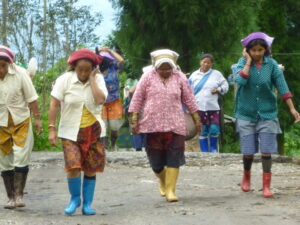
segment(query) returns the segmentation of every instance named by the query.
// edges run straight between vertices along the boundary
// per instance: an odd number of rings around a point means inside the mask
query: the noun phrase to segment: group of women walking
[[[192,116],[199,138],[199,143],[203,152],[217,152],[217,143],[219,132],[220,109],[218,103],[218,94],[225,94],[228,90],[228,84],[220,72],[212,68],[214,60],[212,55],[204,54],[200,59],[200,68],[193,73],[188,80],[177,65],[178,54],[168,48],[151,52],[152,66],[141,76],[131,100],[129,108],[131,130],[133,134],[144,133],[146,140],[146,151],[152,170],[159,180],[159,193],[169,202],[178,201],[176,186],[180,167],[185,163],[184,148],[185,137],[187,133],[183,107]],[[120,119],[118,115],[110,115],[110,107],[118,107],[119,96],[116,92],[109,97],[108,85],[105,81],[110,79],[108,71],[115,69],[123,63],[123,59],[116,53],[104,48],[96,53],[87,49],[81,49],[72,53],[68,59],[69,69],[56,80],[52,90],[49,114],[49,142],[55,146],[59,137],[62,141],[70,200],[64,211],[66,215],[72,215],[82,204],[82,215],[93,215],[97,212],[91,207],[93,201],[96,182],[96,173],[104,171],[106,146],[101,137],[105,128],[102,111],[106,113],[106,124],[111,123],[112,127]],[[288,106],[296,122],[300,122],[300,117],[292,102],[292,95],[288,88],[283,74],[275,60],[269,56],[273,39],[264,33],[258,32],[251,34],[241,41],[244,49],[235,71],[235,80],[237,87],[235,106],[236,127],[240,137],[241,151],[243,155],[244,173],[240,189],[246,192],[251,190],[250,183],[251,167],[254,154],[260,151],[263,165],[263,197],[273,197],[270,190],[271,176],[271,155],[277,152],[276,135],[281,132],[277,115],[277,97],[274,91],[275,87]],[[9,201],[4,208],[24,207],[23,193],[29,168],[28,167],[33,141],[30,113],[34,118],[34,124],[38,134],[42,131],[37,102],[37,95],[30,78],[23,69],[14,64],[14,54],[8,47],[0,46],[0,161],[1,172]],[[118,59],[118,63],[105,66],[110,57]],[[58,129],[56,120],[60,109],[60,118]],[[113,81],[109,88],[117,86]],[[103,104],[107,104],[103,111]],[[98,69],[100,65],[101,74]]]

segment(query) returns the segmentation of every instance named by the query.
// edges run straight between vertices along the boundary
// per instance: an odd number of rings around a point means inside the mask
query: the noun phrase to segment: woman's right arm
[[[142,75],[142,77],[140,81],[139,81],[137,85],[130,103],[128,113],[129,111],[129,120],[131,128],[131,132],[134,134],[138,134],[139,133],[138,128],[139,114],[143,105],[144,105],[144,102],[146,94],[147,83],[146,76],[144,75]]]
[[[240,85],[244,85],[247,84],[250,74],[251,60],[249,63],[249,59],[248,59],[244,57],[240,59],[237,64],[236,73],[234,74],[234,78],[236,82]]]
[[[60,109],[60,101],[57,99],[53,97],[51,97],[50,106],[48,114],[49,128],[49,136],[48,138],[51,145],[56,146],[58,138],[57,139],[56,129],[56,125],[55,127],[57,114],[59,107]]]

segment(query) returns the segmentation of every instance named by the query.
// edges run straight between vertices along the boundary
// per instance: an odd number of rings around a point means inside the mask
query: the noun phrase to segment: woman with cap
[[[51,99],[49,113],[49,140],[52,145],[57,145],[57,137],[61,138],[64,155],[65,165],[65,169],[67,174],[68,186],[71,197],[70,202],[63,212],[68,215],[72,215],[81,204],[81,171],[84,172],[82,191],[83,204],[82,209],[82,214],[87,215],[94,215],[96,212],[91,207],[94,195],[96,180],[96,172],[103,172],[105,164],[105,150],[100,142],[101,124],[101,107],[105,100],[107,95],[107,91],[104,80],[97,67],[103,59],[92,51],[85,49],[81,49],[72,53],[67,61],[71,68],[67,72],[58,77],[53,87],[51,94]],[[58,134],[56,132],[56,119],[58,110],[62,101],[64,103],[61,112]]]
[[[185,163],[184,152],[184,142],[186,133],[186,129],[184,116],[184,112],[182,108],[182,104],[186,105],[190,113],[192,113],[199,133],[201,128],[200,120],[197,111],[197,105],[191,89],[184,74],[176,69],[176,61],[178,57],[177,53],[167,49],[153,51],[151,55],[153,63],[153,67],[147,72],[143,74],[138,84],[130,104],[129,111],[131,114],[130,122],[133,133],[146,133],[146,152],[152,169],[160,181],[160,194],[165,197],[168,202],[179,201],[175,193],[176,184],[179,172],[179,167]],[[143,107],[142,116],[140,113]]]
[[[118,73],[122,66],[124,62],[122,56],[115,51],[106,47],[101,47],[100,49],[96,48],[96,53],[103,57],[103,63],[100,67],[101,72],[104,76],[104,78],[108,92],[108,96],[105,103],[103,107],[102,117],[105,123],[107,131],[107,134],[110,133],[110,148],[112,151],[116,150],[116,143],[118,136],[118,131],[123,123],[122,114],[123,110],[122,103],[120,99],[120,86],[119,82]],[[103,137],[106,148],[108,145],[108,137],[104,138]]]
[[[189,79],[189,82],[193,89],[194,94],[196,98],[197,103],[202,125],[202,131],[199,137],[199,142],[200,148],[202,152],[211,152],[215,153],[218,152],[218,136],[220,133],[220,107],[218,103],[218,94],[224,95],[228,90],[228,84],[226,80],[223,76],[219,70],[212,69],[214,59],[211,54],[203,54],[200,59],[200,68],[194,72],[192,74]]]
[[[30,113],[31,110],[35,120],[34,124],[37,134],[41,133],[42,129],[37,101],[38,97],[36,91],[26,70],[14,64],[14,54],[12,50],[5,46],[0,45],[0,50],[0,163],[1,175],[3,179],[8,198],[8,202],[3,208],[12,209],[16,207],[24,207],[23,195],[29,169],[29,163],[34,141],[33,137]]]
[[[277,115],[277,99],[274,90],[276,88],[281,97],[289,107],[291,115],[295,118],[295,123],[299,122],[300,118],[299,114],[294,107],[292,100],[292,95],[289,90],[282,71],[278,66],[277,62],[269,56],[270,54],[273,38],[262,32],[256,32],[250,34],[245,38],[241,42],[244,47],[242,55],[243,57],[239,59],[236,70],[235,79],[238,85],[236,96],[235,108],[235,112],[237,131],[240,137],[240,141],[241,151],[243,155],[244,174],[241,184],[242,191],[247,192],[251,190],[250,185],[250,174],[254,153],[261,152],[263,175],[263,196],[268,198],[273,196],[270,190],[271,178],[271,166],[272,160],[271,155],[277,153],[277,134],[281,133],[280,127]]]

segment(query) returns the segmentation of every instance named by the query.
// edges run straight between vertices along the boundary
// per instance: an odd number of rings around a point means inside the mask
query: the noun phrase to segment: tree
[[[203,52],[210,52],[216,54],[220,61],[232,58],[232,55],[227,54],[236,48],[237,39],[238,40],[255,26],[255,20],[251,18],[255,8],[259,6],[260,1],[249,1],[241,2],[237,0],[212,1],[200,0],[177,0],[176,4],[170,0],[154,0],[150,1],[146,0],[135,1],[127,0],[112,0],[113,4],[120,8],[120,12],[116,34],[116,39],[119,45],[126,55],[136,71],[140,71],[143,66],[150,63],[149,58],[149,53],[155,49],[162,48],[170,48],[180,53],[179,64],[184,71],[190,71],[198,65],[198,56]]]
[[[300,45],[299,41],[300,37],[300,15],[299,11],[300,7],[300,2],[296,0],[264,0],[259,14],[257,23],[262,30],[275,38],[272,51],[274,58],[285,66],[285,77],[290,89],[294,96],[299,96],[300,94],[299,86],[300,82],[299,71],[299,65],[300,53],[299,55]],[[293,119],[288,111],[288,107],[279,99],[279,118],[283,132],[283,134],[279,138],[279,152],[284,155],[284,132],[292,128]],[[296,106],[300,104],[300,99],[295,97],[293,100]]]
[[[7,1],[9,0],[2,0],[2,15],[1,32],[1,38],[3,45],[8,45],[7,38],[8,31],[7,30],[7,15],[8,7],[8,3]]]

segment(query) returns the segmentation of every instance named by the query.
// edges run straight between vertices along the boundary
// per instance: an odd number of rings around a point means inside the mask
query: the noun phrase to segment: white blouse
[[[101,126],[101,132],[105,132],[106,129],[101,117],[102,111],[102,105],[95,103],[89,80],[84,84],[78,79],[77,74],[73,71],[67,72],[57,78],[52,91],[51,96],[64,103],[61,109],[61,116],[58,131],[58,137],[76,141],[78,133],[80,128],[80,124],[82,115],[83,106],[85,105],[89,112],[92,113],[99,122]],[[98,86],[103,92],[106,98],[108,94],[103,76],[100,74],[96,74],[96,82]]]
[[[201,90],[196,95],[196,100],[198,107],[199,110],[204,111],[216,110],[220,110],[220,108],[218,102],[218,94],[212,94],[211,91],[215,88],[217,88],[220,94],[224,94],[228,92],[228,87],[229,89],[228,83],[221,73],[217,70],[211,69],[205,73],[202,72],[201,73],[199,69],[197,71],[193,72],[189,79],[189,83],[190,83],[193,89],[194,89],[200,80],[207,74],[212,70],[212,73],[210,74],[208,79]]]

